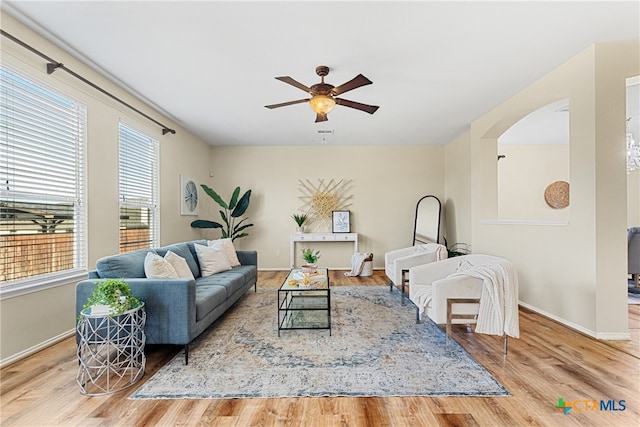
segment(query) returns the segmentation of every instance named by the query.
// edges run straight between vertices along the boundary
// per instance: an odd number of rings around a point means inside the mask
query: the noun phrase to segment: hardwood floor
[[[520,310],[521,339],[509,339],[509,353],[502,356],[502,338],[473,333],[464,326],[453,327],[453,337],[512,394],[507,397],[444,397],[318,398],[187,400],[128,400],[127,396],[179,352],[180,348],[172,346],[148,346],[146,372],[142,380],[130,389],[104,397],[87,397],[80,394],[75,379],[78,366],[75,353],[75,339],[71,338],[0,370],[0,425],[5,426],[149,426],[153,425],[288,426],[638,426],[640,417],[640,356],[633,348],[633,343],[609,343],[592,339],[527,310]],[[622,411],[585,411],[583,402],[575,402],[577,407],[566,415],[554,407],[560,397],[569,402],[589,400],[615,400],[617,409],[621,409],[618,401],[625,400],[626,409]],[[330,278],[332,285],[387,285],[387,279],[380,270],[370,278],[346,277],[338,270]],[[278,286],[284,279],[286,272],[260,271],[258,286]],[[640,326],[640,305],[629,305],[630,321],[636,335]]]

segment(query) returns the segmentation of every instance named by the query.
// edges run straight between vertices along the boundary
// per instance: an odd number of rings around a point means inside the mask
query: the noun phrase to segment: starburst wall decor
[[[348,202],[354,197],[348,193],[352,184],[352,180],[342,179],[338,180],[332,179],[329,180],[321,179],[315,184],[308,179],[298,181],[300,190],[303,195],[299,197],[305,204],[299,209],[307,214],[310,221],[306,222],[305,226],[309,227],[306,231],[327,232],[331,232],[332,226],[332,212],[335,210],[345,210],[352,204]]]

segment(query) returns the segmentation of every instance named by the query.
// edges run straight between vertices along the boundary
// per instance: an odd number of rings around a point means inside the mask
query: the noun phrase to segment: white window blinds
[[[0,184],[0,279],[3,288],[29,278],[41,281],[67,273],[86,270],[86,175],[86,109],[83,104],[13,69],[5,64],[0,64]]]
[[[159,222],[158,196],[159,192],[158,177],[159,145],[158,141],[120,122],[119,131],[119,153],[120,157],[119,182],[120,206],[120,252],[123,253],[138,249],[158,246]]]

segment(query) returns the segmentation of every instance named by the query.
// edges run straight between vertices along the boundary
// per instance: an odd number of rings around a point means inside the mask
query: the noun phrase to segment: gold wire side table
[[[140,307],[128,311],[120,315],[90,315],[90,309],[83,310],[80,314],[77,330],[79,338],[77,352],[79,367],[76,379],[82,394],[93,396],[99,396],[120,391],[136,383],[144,374],[146,359],[144,352],[146,338],[144,331],[146,316],[143,303]]]

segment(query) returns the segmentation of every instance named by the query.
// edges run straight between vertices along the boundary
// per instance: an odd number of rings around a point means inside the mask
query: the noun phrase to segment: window
[[[119,142],[120,168],[119,177],[120,211],[120,253],[128,252],[139,249],[158,246],[159,215],[158,210],[158,171],[159,147],[158,141],[121,123],[119,127]]]
[[[86,208],[85,204],[86,109],[83,104],[13,69],[5,64],[0,64],[0,291],[3,297],[68,281],[78,274],[86,274]]]

